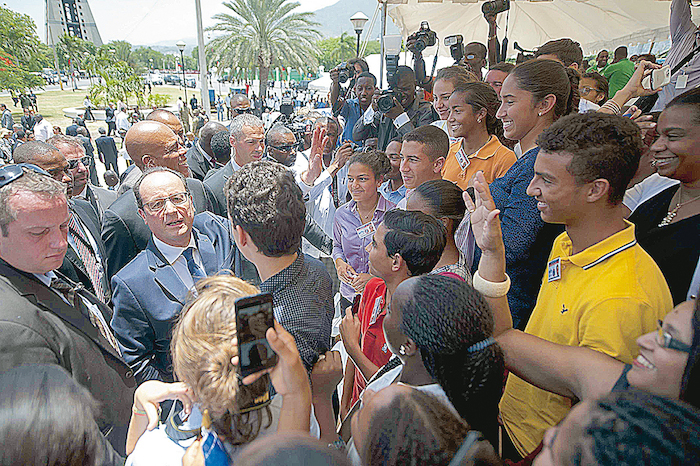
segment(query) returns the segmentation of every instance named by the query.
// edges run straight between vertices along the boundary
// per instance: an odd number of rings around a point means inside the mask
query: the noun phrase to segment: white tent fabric
[[[329,92],[331,84],[331,80],[329,72],[323,72],[319,78],[308,83],[308,89],[314,91],[319,91],[325,94]]]
[[[503,39],[507,23],[508,57],[518,53],[512,48],[515,41],[524,49],[531,50],[550,40],[565,37],[578,41],[586,54],[592,54],[604,48],[613,49],[620,45],[632,46],[642,43],[667,40],[669,35],[670,1],[648,0],[585,0],[519,1],[513,0],[511,4],[510,12],[498,14],[498,39]],[[388,13],[405,37],[419,29],[421,21],[428,21],[432,30],[436,31],[440,40],[439,55],[449,55],[449,49],[441,44],[444,37],[454,34],[463,34],[465,44],[472,41],[486,42],[488,27],[481,11],[481,2],[477,0],[388,0]],[[427,49],[426,53],[434,53],[434,49]]]

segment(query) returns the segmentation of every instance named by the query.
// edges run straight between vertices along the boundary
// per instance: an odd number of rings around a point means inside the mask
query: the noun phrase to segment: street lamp
[[[356,54],[359,58],[360,42],[360,37],[362,33],[363,29],[365,25],[369,19],[366,15],[359,11],[353,15],[350,20],[355,31],[357,35],[357,39]]]
[[[184,50],[186,46],[185,42],[181,40],[175,44],[179,50],[180,52],[181,58],[181,62],[183,77],[183,85],[185,101],[185,105],[187,105],[187,97],[186,90],[187,86],[185,74],[184,55]]]

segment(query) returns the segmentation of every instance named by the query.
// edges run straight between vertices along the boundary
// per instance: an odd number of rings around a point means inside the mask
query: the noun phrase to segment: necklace
[[[681,202],[682,200],[682,185],[678,191],[678,201],[673,209],[669,211],[666,217],[659,223],[658,227],[664,227],[670,224],[677,215],[677,213],[681,207],[699,199],[700,199],[700,196],[693,197],[685,202]]]
[[[358,205],[357,211],[362,223],[364,224],[370,221],[373,217],[378,205],[378,199],[377,202],[372,210],[365,215],[363,215],[360,211]]]

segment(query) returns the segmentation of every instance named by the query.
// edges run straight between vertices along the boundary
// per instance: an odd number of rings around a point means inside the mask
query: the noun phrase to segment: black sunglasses
[[[244,109],[238,108],[233,109],[239,114],[248,113],[253,113],[253,109],[251,108],[246,108]]]
[[[297,145],[298,144],[286,144],[288,145],[284,145],[278,146],[270,145],[269,147],[280,151],[283,152],[288,152],[286,153],[292,152],[296,149]]]
[[[82,162],[85,167],[89,167],[91,159],[91,157],[89,156],[85,156],[83,157],[78,159],[68,160],[68,166],[70,170],[74,169],[78,167],[79,162]]]
[[[4,187],[24,175],[24,169],[32,170],[37,173],[51,177],[49,173],[43,169],[33,164],[25,163],[21,163],[17,164],[13,164],[0,167],[0,188]]]

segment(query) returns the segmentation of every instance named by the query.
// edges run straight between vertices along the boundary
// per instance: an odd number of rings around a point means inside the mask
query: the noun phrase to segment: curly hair
[[[466,211],[466,206],[462,195],[463,191],[453,182],[445,180],[431,180],[423,183],[415,189],[412,196],[418,195],[428,206],[431,211],[429,214],[437,218],[447,218],[452,220],[451,228],[448,234],[453,235],[459,226],[463,219]]]
[[[575,70],[563,67],[559,62],[543,59],[541,60],[530,60],[516,66],[509,75],[516,79],[518,87],[533,95],[535,103],[539,102],[547,96],[551,94],[557,98],[554,108],[554,120],[578,110],[579,97],[578,91],[579,75]]]
[[[456,453],[469,430],[468,424],[454,414],[444,403],[434,396],[414,388],[391,386],[385,389],[394,391],[392,400],[373,413],[366,440],[358,452],[364,464],[390,466],[443,466],[448,464]]]
[[[610,184],[608,202],[615,206],[622,202],[627,186],[637,170],[643,147],[640,130],[634,122],[624,117],[594,112],[587,113],[570,115],[556,122],[543,131],[537,138],[537,143],[542,151],[550,153],[563,153],[573,156],[567,167],[567,171],[574,177],[579,185],[591,182],[596,179],[605,178]]]
[[[482,109],[486,110],[485,126],[489,135],[495,135],[499,140],[504,141],[503,130],[503,123],[495,116],[501,104],[498,94],[495,91],[489,84],[482,82],[472,82],[455,88],[453,95],[457,94],[462,97],[463,102],[470,105],[476,113]]]
[[[234,172],[223,189],[227,199],[228,211],[233,227],[241,225],[263,255],[270,257],[279,257],[292,254],[300,249],[302,235],[304,231],[306,211],[302,193],[294,178],[293,174],[282,165],[263,160],[246,164],[240,169]]]
[[[239,384],[235,367],[230,360],[237,355],[237,347],[230,342],[237,336],[235,309],[235,300],[259,293],[257,288],[235,277],[224,275],[218,275],[199,281],[196,285],[197,297],[186,305],[174,327],[171,345],[174,370],[178,378],[191,388],[203,411],[208,409],[215,431],[233,445],[245,444],[256,438],[261,428],[271,425],[272,417],[269,407],[242,413],[241,410],[267,394],[270,380],[267,374],[251,385]]]
[[[440,260],[446,244],[446,230],[443,224],[432,216],[416,211],[406,211],[395,209],[386,212],[382,223],[387,230],[384,238],[384,242],[388,256],[400,255],[407,265],[409,272],[412,276],[420,275],[430,272]]]
[[[700,455],[700,413],[691,406],[683,402],[636,390],[627,390],[611,393],[593,403],[581,429],[579,437],[573,440],[574,445],[570,449],[574,455],[566,463],[576,465],[589,464],[625,466],[668,464],[681,465],[699,464]]]
[[[382,180],[384,176],[390,172],[392,168],[390,161],[384,152],[375,149],[364,152],[355,152],[350,158],[347,163],[348,167],[356,163],[357,163],[367,166],[372,172],[377,181]]]
[[[476,351],[467,351],[470,347],[491,337],[494,329],[493,315],[483,297],[470,285],[451,277],[430,274],[411,279],[406,285],[410,286],[410,298],[406,299],[401,310],[402,316],[400,328],[403,333],[414,341],[420,351],[425,368],[439,383],[458,412],[473,429],[480,430],[492,443],[496,441],[498,405],[501,396],[504,366],[503,354],[499,346],[495,343]]]

